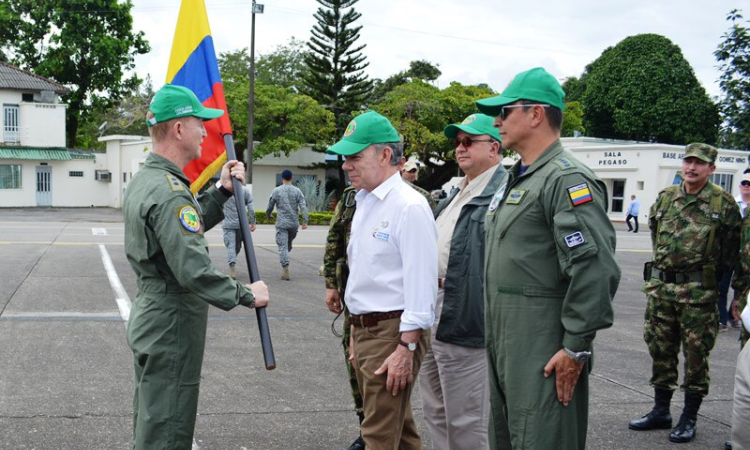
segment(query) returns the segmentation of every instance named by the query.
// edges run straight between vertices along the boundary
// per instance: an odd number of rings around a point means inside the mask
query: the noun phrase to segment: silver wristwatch
[[[587,351],[575,352],[567,348],[564,348],[565,354],[578,364],[582,364],[586,363],[591,356],[593,352]]]

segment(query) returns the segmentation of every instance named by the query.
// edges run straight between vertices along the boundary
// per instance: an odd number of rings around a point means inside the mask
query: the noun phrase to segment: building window
[[[22,189],[21,165],[0,165],[0,189]]]
[[[3,142],[14,143],[20,142],[19,121],[19,105],[13,105],[5,104],[3,107]]]
[[[623,212],[624,197],[625,185],[625,180],[620,179],[618,180],[612,180],[612,191],[611,212]]]
[[[82,171],[69,171],[69,176],[72,177],[82,177],[84,176],[84,172]]]
[[[709,181],[721,187],[725,191],[731,193],[733,184],[733,174],[720,174],[714,173],[709,177]]]
[[[34,98],[33,93],[22,93],[22,101],[25,102],[33,102],[34,100]]]

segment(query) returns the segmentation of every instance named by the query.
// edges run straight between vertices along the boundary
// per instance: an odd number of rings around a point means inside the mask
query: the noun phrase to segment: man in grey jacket
[[[267,218],[270,219],[274,208],[277,207],[276,230],[276,242],[278,246],[280,262],[283,271],[280,279],[290,281],[288,252],[292,250],[292,243],[297,234],[300,225],[299,220],[299,214],[301,210],[303,221],[301,228],[306,230],[308,221],[308,214],[305,199],[300,189],[292,185],[293,173],[286,168],[281,174],[282,184],[274,189],[271,194],[266,212]]]
[[[231,199],[224,204],[223,210],[225,215],[222,225],[224,244],[227,251],[227,258],[231,277],[236,279],[236,258],[242,247],[242,236],[240,230],[240,225],[236,203],[235,199]],[[242,190],[239,194],[245,203],[247,212],[247,218],[251,232],[256,230],[256,221],[252,195],[247,187],[243,186]]]
[[[449,138],[453,138],[456,159],[465,176],[451,195],[439,203],[435,211],[438,234],[438,295],[430,348],[426,351],[419,379],[421,400],[425,419],[431,432],[434,450],[489,450],[488,429],[490,405],[487,366],[484,339],[483,269],[484,255],[484,220],[488,205],[494,194],[507,179],[507,172],[501,164],[500,136],[492,117],[477,113],[469,116],[460,124],[448,125],[443,132]]]

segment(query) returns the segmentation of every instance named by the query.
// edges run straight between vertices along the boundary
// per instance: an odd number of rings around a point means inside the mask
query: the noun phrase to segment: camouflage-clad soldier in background
[[[667,429],[673,425],[669,405],[678,380],[678,352],[682,343],[685,365],[684,381],[680,388],[685,392],[685,406],[680,420],[669,436],[671,442],[690,442],[695,436],[697,414],[703,399],[708,393],[710,381],[708,362],[709,354],[715,343],[719,323],[718,300],[718,283],[724,273],[731,271],[736,263],[740,241],[740,214],[738,206],[730,194],[708,181],[709,176],[714,173],[717,150],[712,146],[694,143],[687,146],[682,165],[683,181],[661,191],[650,211],[649,219],[653,248],[653,261],[646,264],[644,271],[644,288],[648,301],[645,317],[644,337],[653,361],[651,383],[655,390],[655,406],[650,413],[629,423],[629,428],[636,430]]]
[[[292,250],[292,244],[300,227],[299,218],[299,210],[302,214],[303,222],[301,226],[303,230],[307,228],[308,220],[308,213],[304,196],[300,189],[292,184],[293,173],[286,168],[281,174],[282,184],[274,189],[270,196],[266,212],[266,218],[270,219],[275,206],[277,210],[277,214],[275,226],[276,230],[276,239],[282,271],[281,280],[290,281],[288,252]]]
[[[734,302],[732,308],[732,315],[734,320],[740,321],[740,314],[744,309],[747,304],[747,297],[750,292],[750,216],[746,213],[741,224],[741,245],[739,258],[732,283],[732,286],[736,293]],[[743,348],[750,337],[750,334],[743,325],[741,333],[741,342]]]
[[[351,224],[356,208],[355,196],[356,189],[350,186],[345,189],[332,217],[326,242],[324,257],[323,272],[326,282],[326,303],[330,311],[337,314],[343,313],[344,319],[342,342],[349,379],[351,391],[355,406],[355,411],[359,418],[360,424],[364,418],[362,398],[354,369],[349,358],[349,349],[351,325],[348,310],[343,302],[348,274],[347,253],[351,229]],[[428,201],[429,206],[434,210],[435,202],[427,191],[405,181],[410,186],[422,194]],[[346,450],[363,450],[365,447],[363,439],[360,435]]]

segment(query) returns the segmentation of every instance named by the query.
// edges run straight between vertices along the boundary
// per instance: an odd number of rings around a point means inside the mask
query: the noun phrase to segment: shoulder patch
[[[586,203],[593,201],[593,197],[590,189],[587,182],[583,182],[574,186],[567,188],[568,193],[573,206],[579,206]]]
[[[574,168],[576,167],[574,163],[568,159],[563,157],[564,158],[559,158],[555,160],[554,159],[554,163],[562,170],[565,170]]]
[[[178,214],[178,218],[182,226],[187,230],[193,233],[199,232],[201,229],[201,224],[200,219],[195,209],[191,206],[186,206],[181,208]]]
[[[173,192],[184,191],[184,187],[182,183],[178,178],[173,175],[169,174],[165,174],[165,176],[169,183],[170,187]]]

